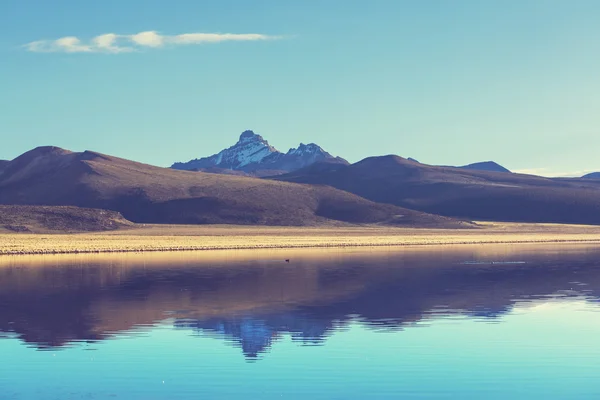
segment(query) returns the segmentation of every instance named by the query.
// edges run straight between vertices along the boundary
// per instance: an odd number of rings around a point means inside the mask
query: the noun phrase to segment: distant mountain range
[[[396,156],[370,157],[351,165],[316,165],[273,178],[283,181],[331,186],[380,203],[390,204],[434,214],[466,219],[523,222],[544,222],[590,224],[600,224],[600,181],[577,179],[555,179],[526,175],[450,167],[441,167],[422,164]]]
[[[117,211],[130,221],[143,223],[290,225],[351,224],[387,224],[417,227],[464,227],[474,220],[587,224],[600,224],[600,180],[595,173],[585,178],[549,178],[512,173],[495,162],[489,161],[458,167],[434,166],[392,155],[368,158],[353,164],[329,154],[315,144],[303,145],[284,153],[278,151],[259,135],[246,130],[235,145],[210,157],[174,165],[170,168],[160,168],[90,151],[76,153],[55,147],[38,147],[10,161],[0,162],[0,205],[72,206]],[[85,215],[75,212],[68,215]]]
[[[325,163],[345,165],[349,165],[349,162],[342,158],[333,156],[315,143],[305,144],[301,143],[298,148],[292,148],[286,153],[280,152],[261,136],[248,129],[242,133],[236,144],[211,156],[192,160],[187,162],[176,162],[170,167],[179,170],[197,171],[235,175],[246,175],[262,177],[282,174],[298,170],[316,163]],[[510,172],[509,170],[493,161],[479,162],[459,167],[465,169],[498,172]],[[419,162],[412,158],[408,158],[408,161]]]
[[[130,221],[143,223],[292,225],[299,226],[338,223],[379,223],[410,226],[452,227],[464,226],[462,222],[386,204],[380,204],[331,187],[304,185],[247,177],[175,170],[147,165],[89,151],[77,153],[55,147],[41,147],[30,151],[7,163],[0,172],[0,204],[70,206],[105,209],[119,212]]]
[[[314,143],[306,144],[300,144],[298,148],[292,148],[286,153],[282,153],[272,146],[261,136],[248,129],[242,133],[237,143],[230,147],[212,156],[193,160],[186,162],[178,162],[173,164],[171,168],[181,170],[199,171],[221,173],[232,173],[226,171],[239,171],[251,175],[257,176],[274,175],[293,171],[308,166],[317,162],[324,162],[348,165],[347,161],[339,157],[333,156]]]

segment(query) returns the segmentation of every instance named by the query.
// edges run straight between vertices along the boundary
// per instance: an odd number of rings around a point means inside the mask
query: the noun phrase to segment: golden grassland
[[[480,229],[421,229],[374,226],[354,227],[271,227],[213,225],[205,226],[157,225],[138,225],[132,228],[100,233],[60,234],[28,234],[0,233],[0,255],[103,253],[164,251],[258,249],[301,248],[364,247],[477,244],[526,243],[600,243],[600,226],[588,226],[545,224],[480,223]]]

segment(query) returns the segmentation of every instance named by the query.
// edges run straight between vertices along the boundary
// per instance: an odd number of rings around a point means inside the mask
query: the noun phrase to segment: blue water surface
[[[428,250],[296,252],[291,263],[280,262],[282,252],[226,254],[208,258],[194,253],[170,258],[153,256],[10,259],[0,263],[0,399],[364,399],[432,398],[465,399],[600,399],[600,306],[600,250],[592,247],[511,247],[487,249],[466,247]]]

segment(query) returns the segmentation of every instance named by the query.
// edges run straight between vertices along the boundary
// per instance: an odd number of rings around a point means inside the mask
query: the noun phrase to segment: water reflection
[[[402,329],[435,317],[458,315],[495,322],[519,303],[555,298],[579,297],[595,303],[600,297],[600,249],[585,247],[468,247],[432,249],[403,249],[392,251],[281,251],[208,254],[148,255],[60,258],[13,258],[0,260],[0,337],[18,337],[21,341],[40,349],[60,349],[78,342],[93,342],[103,340],[167,320],[177,328],[225,340],[240,347],[247,359],[261,357],[282,335],[289,335],[300,345],[321,345],[329,335],[355,321],[375,329]]]

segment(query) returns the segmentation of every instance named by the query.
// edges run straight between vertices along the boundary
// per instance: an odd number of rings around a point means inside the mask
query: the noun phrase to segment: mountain
[[[273,181],[248,177],[185,171],[156,167],[89,151],[77,153],[54,147],[40,147],[26,153],[8,163],[0,173],[0,204],[70,206],[105,209],[119,212],[130,221],[142,223],[155,223],[210,224],[214,223],[272,225],[312,225],[326,223],[389,223],[416,226],[439,226],[454,227],[464,225],[457,221],[384,204],[378,204],[349,193],[332,188]]]
[[[0,160],[0,171],[2,171],[5,166],[8,165],[9,161],[7,160]]]
[[[486,171],[493,172],[499,172],[510,173],[511,171],[493,161],[488,161],[484,162],[480,162],[467,165],[459,167],[458,168],[470,170]]]
[[[524,175],[462,169],[453,167],[443,167],[421,164],[396,156],[391,156],[371,157],[349,166],[334,166],[314,165],[273,179],[291,182],[329,185],[374,201],[446,216],[480,220],[527,222],[545,222],[583,224],[600,224],[600,181],[573,179],[555,179]]]
[[[584,176],[581,178],[588,179],[600,179],[600,172],[594,172],[596,173],[591,173]]]
[[[256,134],[249,130],[242,133],[236,144],[212,156],[173,164],[171,168],[181,170],[204,171],[212,170],[213,172],[227,170],[240,171],[257,176],[275,175],[296,170],[318,162],[326,162],[344,164],[349,164],[346,160],[333,156],[314,143],[308,144],[300,144],[298,148],[292,148],[286,153],[282,153],[269,144],[262,136]]]

